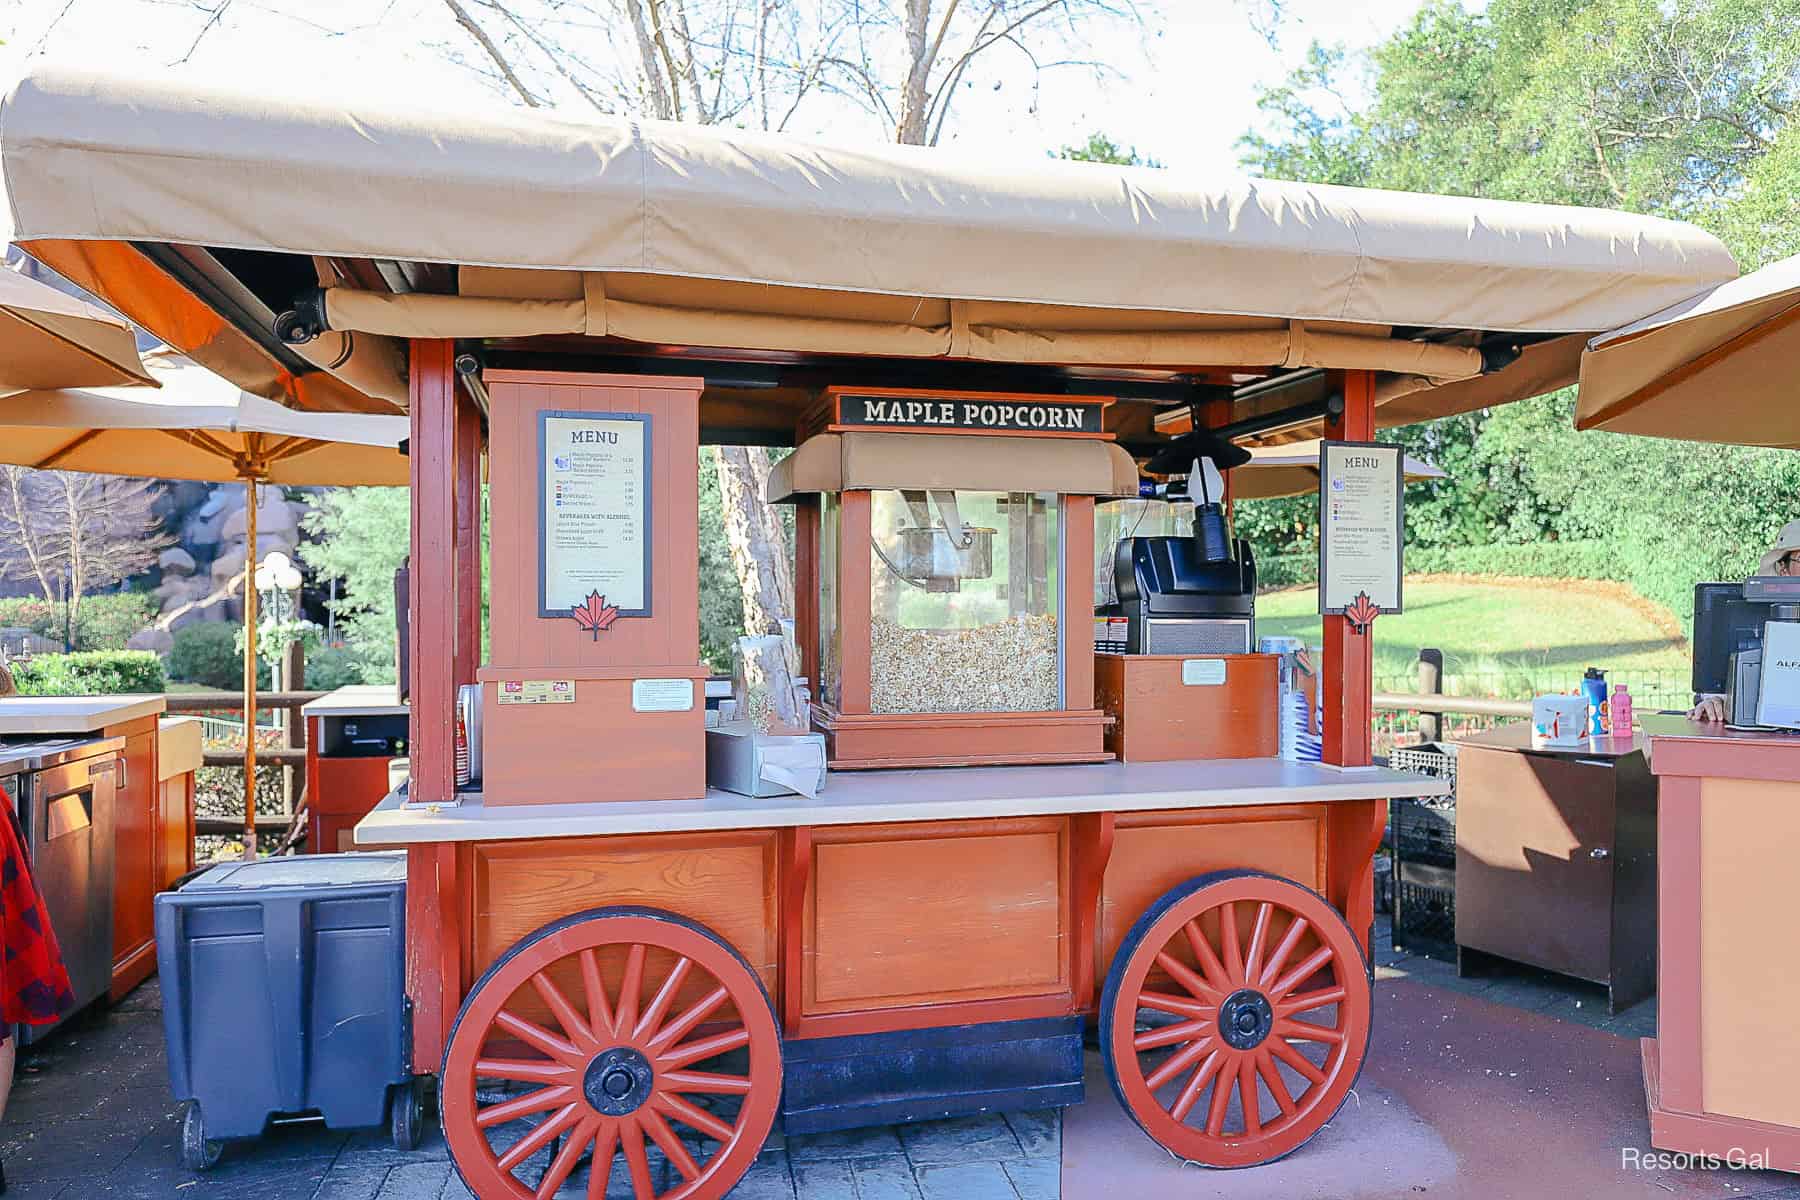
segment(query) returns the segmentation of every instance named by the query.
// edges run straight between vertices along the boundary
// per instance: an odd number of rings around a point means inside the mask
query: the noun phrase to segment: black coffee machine
[[[1150,460],[1146,469],[1155,474],[1187,476],[1185,497],[1195,505],[1192,535],[1124,538],[1116,545],[1113,565],[1116,601],[1096,609],[1097,623],[1104,620],[1110,631],[1103,648],[1131,654],[1243,654],[1254,650],[1255,563],[1247,541],[1228,537],[1221,502],[1223,473],[1250,460],[1249,452],[1203,429],[1179,437]],[[1118,637],[1119,621],[1124,621],[1123,638]]]

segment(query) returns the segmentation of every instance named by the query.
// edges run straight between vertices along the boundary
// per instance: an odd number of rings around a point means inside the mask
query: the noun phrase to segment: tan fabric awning
[[[1129,453],[1114,443],[1096,439],[870,432],[814,435],[772,468],[765,498],[771,502],[790,502],[799,494],[901,488],[928,490],[972,490],[996,492],[1048,492],[1105,497],[1137,496],[1139,472]]]
[[[154,384],[139,358],[133,329],[125,321],[13,270],[0,268],[0,393],[33,388]]]
[[[37,468],[217,482],[240,481],[246,464],[253,464],[264,482],[299,486],[408,485],[410,464],[397,445],[409,435],[409,420],[400,416],[300,412],[249,394],[208,371],[183,360],[152,356],[148,364],[159,389],[131,387],[24,391],[0,397],[0,462]]]
[[[1720,242],[1689,224],[1606,211],[1265,181],[1203,182],[1174,171],[1056,162],[1000,167],[938,151],[884,145],[849,150],[730,130],[597,118],[582,123],[519,109],[474,116],[348,100],[326,90],[231,93],[168,78],[132,79],[43,67],[17,84],[0,113],[0,155],[7,183],[3,222],[11,239],[105,239],[608,274],[692,281],[691,299],[674,307],[749,322],[759,311],[735,297],[756,288],[813,290],[826,310],[855,311],[860,296],[924,306],[985,302],[1374,326],[1589,333],[1629,321],[1737,273]],[[995,356],[1048,362],[1023,332],[1019,346],[1000,333]],[[972,311],[961,324],[1022,332],[1032,323],[984,320]],[[842,326],[823,324],[809,336],[841,346]],[[698,327],[678,340],[713,345]],[[923,322],[956,330],[957,316]]]
[[[1800,448],[1800,255],[1777,262],[1591,341],[1581,361],[1576,427],[1721,443]]]
[[[1299,495],[1318,491],[1320,440],[1251,448],[1251,461],[1232,470],[1228,478],[1233,500],[1254,500]],[[1402,466],[1407,483],[1447,478],[1447,473],[1431,464],[1407,455]]]

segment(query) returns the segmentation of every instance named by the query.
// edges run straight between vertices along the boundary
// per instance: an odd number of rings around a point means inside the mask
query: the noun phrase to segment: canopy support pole
[[[256,812],[256,758],[258,593],[255,579],[258,547],[258,482],[255,473],[248,473],[244,481],[246,492],[246,549],[243,616],[245,636],[244,656],[245,756],[244,760],[245,794],[244,859],[253,862],[257,853]]]
[[[444,339],[414,339],[409,342],[411,516],[409,613],[410,631],[409,661],[401,665],[410,680],[409,804],[449,802],[454,796],[454,716],[459,599],[467,594],[457,585],[457,503],[458,461],[454,343]],[[461,999],[462,971],[454,899],[457,895],[458,856],[455,844],[427,844],[407,847],[407,992],[414,1005],[413,1032],[415,1063],[439,1062]]]

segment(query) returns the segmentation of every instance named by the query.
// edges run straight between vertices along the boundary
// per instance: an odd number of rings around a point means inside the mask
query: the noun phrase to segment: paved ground
[[[160,994],[154,979],[109,1013],[85,1020],[25,1054],[0,1138],[10,1200],[365,1200],[469,1200],[436,1131],[416,1153],[396,1153],[382,1131],[334,1132],[303,1122],[277,1129],[257,1142],[230,1143],[219,1166],[202,1177],[178,1166],[179,1108],[169,1095],[161,1029]],[[1061,1154],[1060,1121],[1056,1112],[972,1118],[782,1140],[779,1133],[733,1195],[742,1200],[1057,1200]],[[608,1192],[627,1200],[632,1194],[621,1169]],[[562,1194],[585,1197],[585,1169]]]
[[[1507,970],[1465,981],[1447,964],[1391,951],[1380,928],[1376,1042],[1358,1089],[1340,1117],[1299,1153],[1276,1165],[1247,1172],[1208,1172],[1178,1165],[1141,1135],[1114,1103],[1095,1055],[1090,1055],[1089,1100],[1060,1119],[1049,1113],[973,1119],[773,1142],[735,1195],[740,1200],[1094,1200],[1147,1196],[1344,1200],[1412,1195],[1498,1200],[1564,1196],[1800,1199],[1800,1183],[1791,1176],[1743,1172],[1634,1172],[1619,1163],[1626,1147],[1648,1148],[1635,1040],[1654,1028],[1654,1002],[1615,1017],[1607,1013],[1603,991],[1539,973]],[[83,1200],[109,1197],[190,1200],[467,1200],[436,1134],[414,1154],[397,1154],[378,1131],[342,1133],[300,1123],[231,1147],[215,1172],[195,1178],[177,1165],[178,1109],[167,1093],[157,988],[152,982],[111,1012],[89,1020],[26,1056],[0,1141],[13,1200]]]

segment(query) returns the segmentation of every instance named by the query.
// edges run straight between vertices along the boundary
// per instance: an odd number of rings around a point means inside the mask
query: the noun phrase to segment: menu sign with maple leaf
[[[1325,441],[1320,445],[1319,574],[1319,613],[1343,615],[1354,632],[1364,633],[1378,614],[1403,612],[1404,483],[1402,450],[1396,445],[1365,442]]]
[[[619,609],[607,603],[606,598],[597,591],[591,591],[583,603],[572,607],[569,614],[581,629],[590,633],[593,640],[597,641],[600,633],[609,629],[619,615]]]

